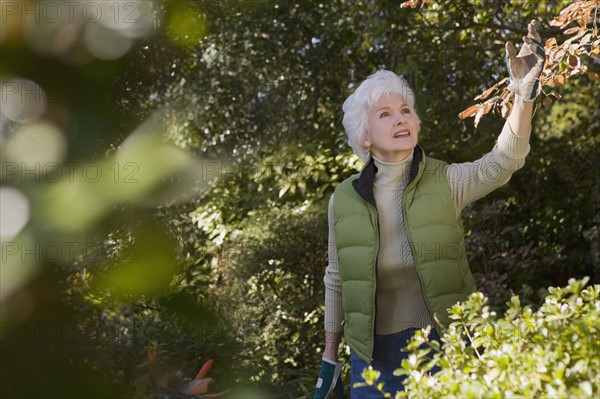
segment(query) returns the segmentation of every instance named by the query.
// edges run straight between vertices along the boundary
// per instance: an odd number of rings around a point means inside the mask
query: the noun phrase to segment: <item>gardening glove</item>
[[[322,361],[320,370],[313,399],[325,399],[330,392],[335,392],[337,399],[343,399],[343,387],[342,380],[340,376],[342,370],[343,362],[336,362],[323,358]]]
[[[541,90],[540,79],[544,66],[546,56],[538,30],[539,23],[534,19],[528,26],[528,35],[523,37],[523,44],[517,56],[515,46],[510,42],[506,42],[506,55],[505,59],[509,73],[510,81],[508,88],[510,91],[518,95],[526,102],[533,102]]]
[[[180,390],[180,391],[191,397],[198,395],[202,398],[211,399],[219,397],[227,393],[228,391],[224,391],[217,393],[208,393],[209,385],[214,380],[211,378],[204,378],[212,366],[215,360],[210,359],[202,366],[200,370],[195,379],[184,386]]]

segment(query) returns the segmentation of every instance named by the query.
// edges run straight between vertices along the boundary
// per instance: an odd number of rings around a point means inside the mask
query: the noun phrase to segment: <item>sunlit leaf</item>
[[[560,100],[562,96],[558,93],[556,91],[552,91],[549,95],[550,95],[554,97],[558,100]]]
[[[546,49],[550,49],[551,47],[556,45],[557,43],[556,38],[551,38],[546,41],[545,46]]]
[[[495,89],[495,86],[493,86],[485,91],[481,94],[475,97],[475,100],[483,100],[487,98]]]
[[[459,114],[459,118],[464,119],[465,119],[476,114],[481,107],[480,105],[473,105],[468,108],[460,113]]]
[[[568,35],[576,32],[581,28],[577,27],[573,27],[568,29],[563,32],[566,35]]]

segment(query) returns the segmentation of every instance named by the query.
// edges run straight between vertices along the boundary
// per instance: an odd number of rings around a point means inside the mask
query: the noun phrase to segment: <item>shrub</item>
[[[236,375],[237,383],[276,391],[277,397],[298,397],[303,394],[308,396],[316,380],[315,365],[320,364],[320,350],[324,344],[323,321],[323,274],[327,259],[327,206],[325,202],[307,203],[298,207],[287,205],[253,213],[232,240],[225,243],[218,262],[225,265],[221,270],[220,284],[215,287],[212,294],[219,298],[218,313],[235,323],[225,327],[241,346],[233,360],[236,365],[231,373]]]
[[[543,304],[536,312],[528,306],[522,308],[518,296],[513,296],[508,304],[508,310],[501,318],[489,309],[486,297],[479,292],[472,294],[467,301],[457,304],[451,308],[452,323],[442,338],[443,345],[427,339],[429,331],[425,329],[417,332],[407,347],[409,358],[403,361],[400,369],[394,371],[398,375],[406,375],[404,391],[396,393],[396,398],[411,397],[429,397],[494,398],[513,397],[528,398],[549,397],[553,398],[594,397],[600,393],[600,302],[599,298],[600,284],[584,288],[589,279],[578,280],[571,279],[565,288],[550,287]],[[368,369],[364,374],[367,384],[376,384],[377,372]],[[442,370],[434,374],[429,373],[435,365],[441,366]]]

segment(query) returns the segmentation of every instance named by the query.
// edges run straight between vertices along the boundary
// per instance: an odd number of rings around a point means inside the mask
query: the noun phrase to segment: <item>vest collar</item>
[[[352,184],[357,193],[368,203],[375,207],[376,205],[373,189],[374,180],[378,169],[375,164],[372,156],[360,173],[358,177],[352,181]],[[412,182],[418,174],[421,163],[425,161],[425,154],[421,147],[417,145],[414,150],[413,158],[410,170],[410,174],[408,184]]]

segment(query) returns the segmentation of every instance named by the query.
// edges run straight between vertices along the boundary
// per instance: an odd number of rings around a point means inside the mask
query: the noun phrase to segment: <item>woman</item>
[[[511,42],[506,43],[506,59],[511,79],[509,89],[515,93],[514,106],[492,151],[475,162],[451,164],[427,157],[418,144],[420,121],[414,109],[414,94],[404,79],[389,71],[379,71],[368,77],[345,102],[343,122],[351,148],[366,163],[361,172],[347,179],[337,187],[329,202],[329,262],[325,274],[325,320],[326,344],[314,399],[323,398],[332,390],[341,398],[342,386],[339,377],[341,366],[337,354],[342,332],[351,350],[351,399],[383,398],[382,394],[373,387],[353,388],[354,383],[362,381],[361,372],[370,365],[382,374],[377,382],[384,382],[384,390],[393,394],[402,388],[402,377],[392,376],[407,353],[401,351],[416,330],[432,326],[432,339],[439,339],[439,334],[449,323],[447,309],[473,292],[476,288],[467,262],[460,214],[464,207],[508,182],[512,174],[522,166],[529,149],[533,103],[540,90],[539,81],[545,59],[536,21],[532,21],[518,57]]]

